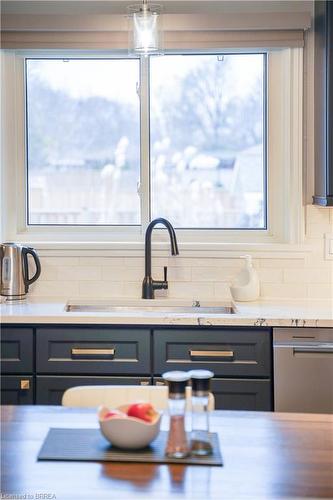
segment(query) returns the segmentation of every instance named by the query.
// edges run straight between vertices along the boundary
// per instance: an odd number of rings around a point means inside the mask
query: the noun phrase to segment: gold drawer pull
[[[156,381],[155,384],[157,386],[165,386],[166,385],[165,382],[161,381]]]
[[[222,358],[233,358],[234,356],[234,352],[232,351],[200,351],[190,350],[189,352],[191,357],[201,357]]]
[[[140,381],[140,385],[143,386],[149,386],[150,384],[150,382],[148,381]]]
[[[30,381],[28,380],[20,380],[20,389],[23,390],[29,390],[30,388]]]
[[[71,351],[71,355],[74,356],[86,356],[107,357],[111,357],[115,355],[115,350],[114,348],[108,349],[102,349],[82,348],[72,348]]]

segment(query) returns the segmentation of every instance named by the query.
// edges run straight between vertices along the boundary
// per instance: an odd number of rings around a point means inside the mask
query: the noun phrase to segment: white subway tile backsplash
[[[260,282],[265,283],[282,283],[283,279],[283,269],[271,268],[258,268],[257,271],[259,278]]]
[[[79,292],[79,282],[73,281],[45,281],[39,280],[32,285],[32,294],[37,297],[62,297],[67,298],[72,296],[77,296]]]
[[[80,263],[80,258],[78,257],[64,257],[58,256],[60,257],[43,257],[42,256],[41,261],[44,265],[57,266],[72,266],[79,265]],[[91,261],[90,259],[90,263],[91,265]]]
[[[101,269],[100,265],[92,266],[90,261],[90,266],[84,265],[86,266],[58,266],[58,280],[63,280],[63,279],[67,280],[76,281],[94,281],[101,280],[102,276]]]
[[[261,283],[261,298],[266,298],[287,299],[285,298],[294,299],[300,299],[307,298],[307,290],[304,284],[285,284]]]
[[[322,269],[312,268],[314,269],[284,269],[284,283],[300,283],[307,284],[326,283],[328,284],[332,282],[332,276],[330,272],[326,272]]]
[[[323,299],[328,300],[331,296],[332,300],[332,316],[333,314],[333,282],[330,284],[311,284],[307,285],[307,293],[309,298],[316,299]]]
[[[139,281],[143,279],[144,275],[144,267],[139,268],[133,267],[128,267],[124,265],[120,267],[102,267],[102,279],[113,282]]]
[[[192,269],[192,280],[195,281],[206,281],[206,282],[210,281],[214,282],[221,281],[231,281],[240,270],[236,268],[212,267],[196,267]]]
[[[278,269],[285,268],[303,268],[304,266],[304,260],[302,259],[285,259],[287,258],[279,259],[274,258],[272,259],[268,258],[266,259],[262,259],[260,262],[260,267],[263,268],[280,268]]]
[[[94,299],[120,298],[123,294],[123,283],[116,283],[109,281],[82,281],[78,283],[79,289],[78,294],[83,297],[96,298]]]
[[[191,268],[187,267],[182,268],[180,267],[168,267],[167,274],[168,281],[191,281]],[[157,267],[152,267],[152,275],[155,280],[160,280],[164,279],[164,266]],[[142,280],[144,276],[144,271],[143,269]]]
[[[175,298],[187,298],[191,299],[210,298],[214,298],[214,283],[194,282],[170,282],[169,285],[169,296]]]
[[[225,299],[228,295],[228,294],[230,283],[224,282],[218,282],[214,283],[214,291],[215,299],[216,301],[221,300],[225,300]]]
[[[169,261],[168,265],[171,267],[189,267],[193,268],[202,267],[229,267],[238,268],[242,266],[244,261],[238,257],[232,258],[214,257],[205,257],[203,253],[203,256],[194,258],[192,257],[183,257],[179,256],[175,257],[169,257]],[[155,258],[153,263],[156,264]]]
[[[124,298],[125,297],[132,298],[140,298],[142,293],[142,282],[134,281],[136,282],[127,282],[123,284],[123,288],[122,289]]]
[[[129,267],[134,268],[143,268],[144,266],[144,257],[140,258],[141,257],[127,257],[122,260],[124,260],[124,264],[127,269]],[[156,262],[157,259],[154,258],[154,262]]]
[[[41,257],[42,271],[41,277],[31,288],[31,294],[35,296],[76,297],[74,296],[91,297],[98,299],[120,297],[140,297],[142,280],[144,276],[144,256],[140,257]],[[280,298],[333,298],[333,261],[324,260],[324,233],[333,233],[333,209],[308,206],[306,210],[306,227],[305,244],[308,251],[305,258],[281,258],[254,258],[253,263],[257,269],[261,283],[261,297],[269,299]],[[201,257],[163,256],[153,255],[152,272],[154,279],[163,279],[163,266],[168,266],[169,290],[159,292],[172,298],[187,298],[191,299],[204,298],[218,299],[225,296],[225,288],[237,274],[245,262],[236,255],[234,258],[205,257],[204,251]],[[31,274],[34,274],[34,267],[31,263]]]
[[[58,278],[58,267],[54,266],[47,266],[43,265],[42,268],[42,272],[40,280],[41,279],[47,281],[56,281]],[[30,273],[31,277],[34,273],[34,271],[32,267],[31,267]]]
[[[122,257],[80,257],[79,260],[79,264],[77,265],[84,266],[90,266],[94,265],[101,266],[120,267],[124,266],[124,261],[126,260]]]

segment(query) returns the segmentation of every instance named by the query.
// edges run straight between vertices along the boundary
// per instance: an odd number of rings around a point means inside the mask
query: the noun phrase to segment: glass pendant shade
[[[162,48],[162,31],[161,10],[161,6],[156,4],[148,4],[144,2],[143,4],[132,5],[128,7],[129,31],[129,54],[134,55],[143,54],[141,55],[156,54],[160,55],[163,53]]]

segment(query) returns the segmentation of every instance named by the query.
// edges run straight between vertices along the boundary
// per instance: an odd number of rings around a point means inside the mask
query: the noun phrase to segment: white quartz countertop
[[[316,327],[333,327],[333,302],[329,300],[308,301],[304,300],[268,301],[260,301],[248,303],[236,303],[237,314],[204,314],[200,311],[193,313],[182,313],[154,311],[143,311],[89,312],[67,312],[65,308],[68,301],[63,299],[51,299],[45,300],[28,298],[23,301],[9,302],[1,302],[0,307],[0,316],[2,324],[87,324],[162,325],[215,326],[224,325],[243,326]],[[81,300],[82,303],[87,303],[87,300]]]

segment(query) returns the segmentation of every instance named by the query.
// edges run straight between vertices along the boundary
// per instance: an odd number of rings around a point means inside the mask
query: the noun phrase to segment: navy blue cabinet
[[[211,381],[211,391],[215,397],[215,409],[236,410],[265,411],[271,411],[273,407],[271,384],[271,380],[251,379],[224,379],[214,377]],[[154,385],[167,385],[161,377],[154,377],[153,382]]]
[[[24,376],[6,375],[1,377],[1,404],[6,405],[17,405],[32,404],[34,403],[33,384],[33,376]]]
[[[34,366],[33,329],[31,328],[10,326],[1,328],[1,404],[11,404],[15,405],[26,404],[34,404],[34,376],[33,378]]]
[[[36,379],[36,404],[45,405],[61,405],[62,397],[63,393],[68,389],[76,386],[109,385],[150,385],[151,381],[150,377],[95,377],[91,376],[87,377],[83,376],[78,377],[72,376],[40,376],[38,375]]]
[[[161,378],[157,376],[168,370],[174,370],[207,369],[213,371],[215,375],[211,382],[211,388],[215,398],[215,409],[244,410],[261,410],[270,411],[273,407],[272,385],[271,381],[272,373],[272,337],[270,328],[250,329],[236,327],[204,330],[190,328],[168,329],[155,329],[154,334],[154,383],[158,385],[163,383]]]
[[[37,325],[31,328],[9,326],[2,329],[2,404],[61,404],[62,395],[68,388],[81,385],[144,385],[163,383],[161,377],[163,372],[171,370],[189,370],[195,368],[206,368],[212,370],[215,376],[211,383],[217,409],[244,410],[269,410],[273,409],[272,384],[272,337],[270,328],[204,327],[157,327],[153,329],[144,327],[67,325],[53,326]]]
[[[37,351],[38,355],[36,361],[37,373],[64,374],[98,374],[103,375],[122,374],[147,375],[151,373],[150,347],[150,330],[139,330],[132,328],[124,329],[114,328],[82,327],[78,328],[68,327],[47,327],[43,328],[37,328],[36,335]]]
[[[33,347],[33,328],[15,327],[6,327],[1,329],[1,371],[8,374],[21,373],[33,373],[33,362],[34,358]]]
[[[270,380],[248,379],[226,379],[214,378],[211,383],[211,389],[215,398],[215,405],[216,409],[235,410],[267,411],[271,411],[273,407],[271,385]]]
[[[269,329],[251,330],[239,329],[223,329],[204,331],[192,329],[179,329],[175,330],[157,329],[154,333],[154,373],[161,374],[168,370],[188,370],[196,368],[213,370],[215,376],[232,377],[264,377],[269,378],[271,374],[271,357],[272,341]]]

